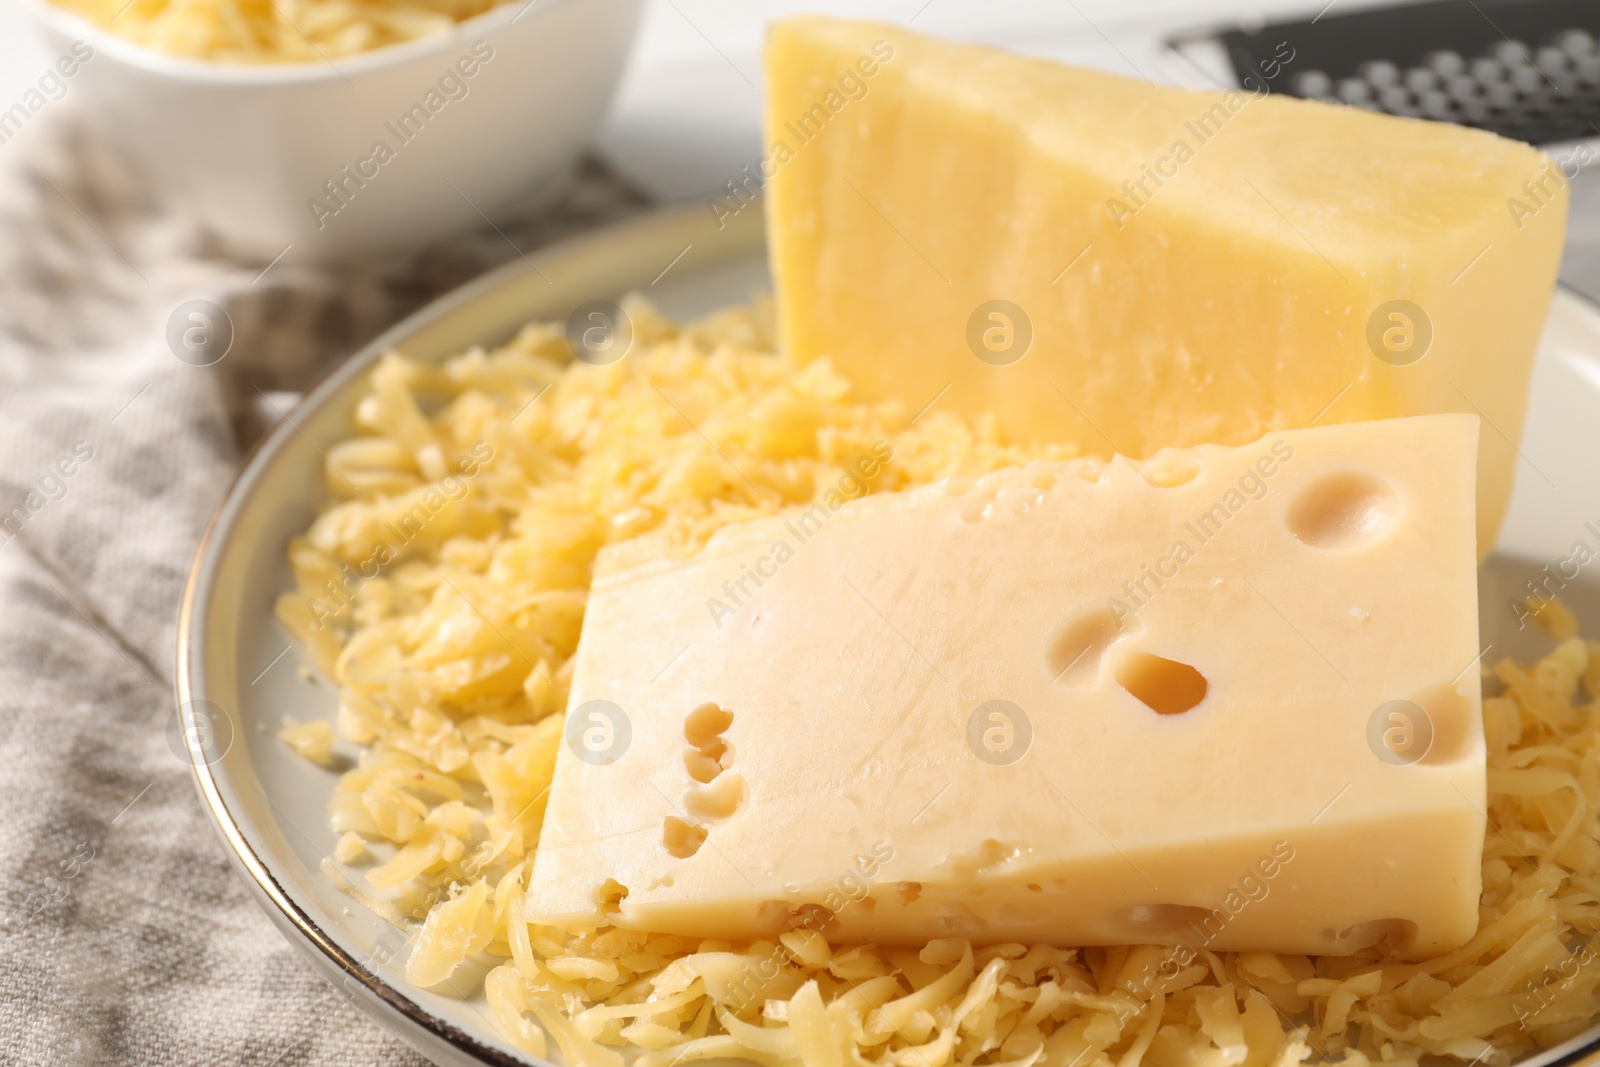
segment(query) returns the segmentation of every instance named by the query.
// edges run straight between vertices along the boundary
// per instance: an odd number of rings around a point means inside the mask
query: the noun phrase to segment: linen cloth
[[[173,653],[180,593],[199,536],[246,447],[277,414],[263,395],[300,390],[325,368],[425,301],[499,263],[556,238],[639,210],[645,200],[590,162],[564,195],[526,223],[471,235],[405,260],[334,270],[230,261],[174,206],[142,186],[64,111],[21,152],[0,150],[0,1065],[420,1065],[427,1062],[342,999],[283,938],[247,894],[197,798],[191,775],[164,738],[173,711]],[[225,308],[235,328],[232,349],[213,367],[193,367],[175,357],[166,340],[167,319],[178,305],[198,296]]]

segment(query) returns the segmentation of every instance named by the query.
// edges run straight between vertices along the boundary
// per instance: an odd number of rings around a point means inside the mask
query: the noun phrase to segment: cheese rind
[[[1148,463],[1045,462],[725,528],[695,557],[640,562],[626,545],[601,551],[577,656],[570,714],[605,700],[627,715],[631,741],[610,763],[561,750],[528,893],[530,913],[561,924],[597,922],[716,938],[768,937],[801,922],[841,940],[914,945],[944,936],[1073,944],[1182,943],[1222,948],[1341,954],[1383,935],[1417,956],[1464,943],[1476,928],[1486,780],[1478,688],[1473,510],[1477,420],[1443,415],[1282,432],[1249,446],[1165,453]]]
[[[870,396],[898,396],[912,413],[930,403],[972,417],[991,412],[1015,439],[1076,441],[1087,453],[1148,456],[1159,447],[1248,442],[1274,429],[1444,411],[1481,414],[1479,554],[1490,549],[1509,500],[1532,363],[1560,260],[1568,195],[1565,180],[1542,152],[1483,132],[1266,94],[1193,92],[918,35],[905,28],[804,16],[775,24],[767,48],[768,226],[782,343],[803,361],[826,356]],[[837,91],[846,74],[858,88],[853,98]]]

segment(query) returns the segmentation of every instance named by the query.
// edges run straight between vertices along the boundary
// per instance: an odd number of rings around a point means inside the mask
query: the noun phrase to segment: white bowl
[[[183,198],[228,247],[268,260],[292,246],[295,260],[333,261],[376,251],[412,248],[501,216],[509,207],[526,205],[564,175],[603,117],[631,46],[644,0],[513,0],[439,35],[327,62],[260,65],[225,64],[169,57],[117,37],[44,0],[25,0],[53,51],[64,56],[81,40],[95,52],[66,83],[102,136],[120,148],[170,195]],[[329,182],[343,186],[338,199],[329,194]]]

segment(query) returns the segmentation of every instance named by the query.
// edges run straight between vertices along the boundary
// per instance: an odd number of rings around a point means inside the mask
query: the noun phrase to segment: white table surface
[[[762,79],[759,58],[764,26],[772,18],[806,10],[894,22],[913,22],[919,30],[1162,81],[1204,85],[1202,75],[1160,45],[1161,38],[1171,30],[1292,14],[1306,10],[1306,0],[907,0],[651,0],[630,69],[621,86],[612,116],[600,136],[600,151],[627,177],[664,199],[683,199],[715,190],[760,156],[759,120]],[[1356,0],[1335,0],[1353,8]]]

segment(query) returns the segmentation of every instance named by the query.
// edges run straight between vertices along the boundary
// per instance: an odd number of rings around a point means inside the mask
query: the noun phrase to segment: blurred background
[[[1227,0],[1010,0],[881,0],[741,3],[736,0],[647,0],[629,60],[608,112],[592,142],[593,157],[649,198],[670,201],[713,193],[760,156],[761,44],[765,23],[787,14],[809,11],[911,24],[929,33],[995,45],[1009,50],[1199,88],[1236,76],[1227,65],[1206,64],[1172,43],[1218,31],[1316,19],[1324,28],[1344,15],[1382,10],[1435,9],[1405,28],[1410,35],[1387,34],[1367,41],[1373,57],[1431,48],[1427,38],[1457,30],[1493,41],[1509,36],[1532,60],[1543,41],[1523,42],[1500,26],[1505,0],[1485,6],[1466,0],[1427,4],[1374,3],[1369,0],[1231,2]],[[0,7],[0,102],[18,100],[56,56],[33,29],[27,3],[9,0]],[[1569,3],[1539,17],[1553,25],[1593,21],[1581,3]],[[48,134],[29,128],[4,145],[9,155],[27,151]],[[193,130],[193,137],[204,140],[207,130]]]

